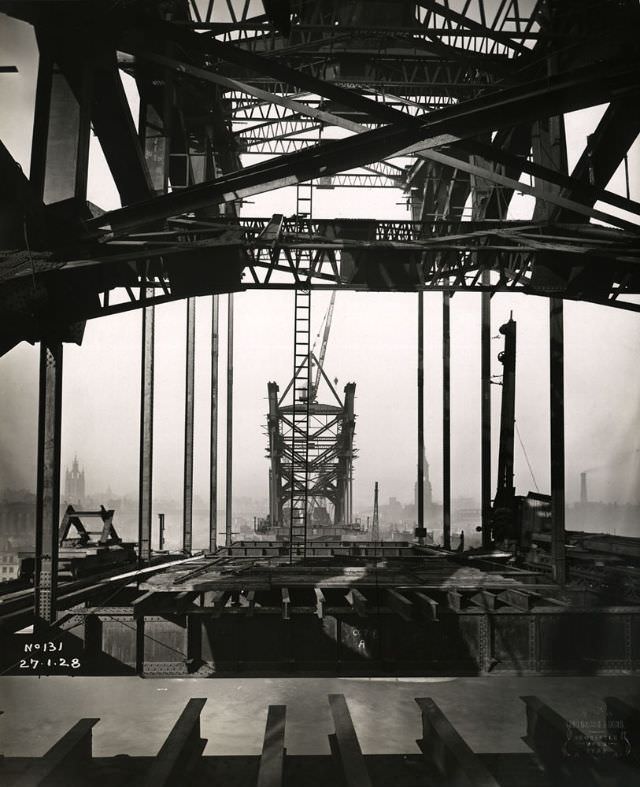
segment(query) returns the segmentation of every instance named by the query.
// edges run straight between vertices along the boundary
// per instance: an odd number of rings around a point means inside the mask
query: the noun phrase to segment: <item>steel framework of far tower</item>
[[[305,543],[309,530],[328,534],[353,527],[351,488],[354,454],[355,415],[354,411],[355,383],[346,383],[342,399],[321,367],[320,372],[331,393],[332,401],[328,403],[318,402],[312,385],[312,395],[301,400],[293,378],[281,396],[276,382],[268,382],[268,455],[270,460],[269,479],[269,522],[262,527]],[[306,410],[306,430],[300,425],[295,413]],[[318,364],[316,356],[310,353],[312,363]],[[332,517],[327,510],[327,502],[333,509]]]

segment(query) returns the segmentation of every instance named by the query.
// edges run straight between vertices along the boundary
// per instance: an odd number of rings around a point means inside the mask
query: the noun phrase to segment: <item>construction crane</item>
[[[318,389],[322,373],[331,326],[333,313],[335,303],[336,291],[332,292],[330,301],[324,321],[324,328],[320,350],[318,358],[312,350],[312,358],[315,363],[315,377],[312,384],[310,402],[314,403],[316,401]]]
[[[511,315],[508,321],[500,327],[499,331],[505,338],[505,346],[503,351],[499,353],[498,359],[503,365],[500,438],[499,447],[497,488],[494,500],[493,513],[494,525],[498,530],[504,524],[500,520],[506,519],[507,524],[513,519],[515,502],[514,471],[515,394],[516,366],[516,323]]]

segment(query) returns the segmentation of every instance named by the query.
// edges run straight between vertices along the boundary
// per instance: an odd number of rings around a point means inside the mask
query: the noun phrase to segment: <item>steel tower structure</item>
[[[268,383],[268,411],[267,420],[269,471],[269,519],[260,523],[259,531],[280,535],[290,539],[291,549],[296,542],[304,546],[310,535],[332,535],[353,531],[351,493],[351,483],[355,453],[354,445],[355,423],[355,383],[346,383],[342,398],[328,377],[315,353],[303,346],[308,340],[308,313],[305,308],[299,318],[300,305],[297,300],[295,347],[300,349],[294,376],[280,397],[277,382]],[[330,402],[318,402],[318,390],[329,393]],[[320,387],[320,378],[326,384]]]

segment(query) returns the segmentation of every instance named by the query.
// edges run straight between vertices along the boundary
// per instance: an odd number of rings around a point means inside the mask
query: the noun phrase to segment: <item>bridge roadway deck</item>
[[[506,589],[534,585],[539,573],[485,563],[482,568],[462,563],[451,553],[399,543],[387,542],[383,544],[359,543],[350,546],[314,545],[314,555],[296,556],[290,563],[287,546],[276,542],[240,542],[217,553],[149,577],[139,584],[142,590],[161,592],[203,592],[217,590],[264,590],[281,587],[336,588],[357,586],[396,587],[435,589],[459,588],[469,590],[483,588]]]

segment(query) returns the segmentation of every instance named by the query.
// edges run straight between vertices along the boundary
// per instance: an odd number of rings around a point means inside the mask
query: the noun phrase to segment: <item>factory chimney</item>
[[[588,501],[587,492],[587,476],[586,472],[580,472],[580,503],[585,505]]]

